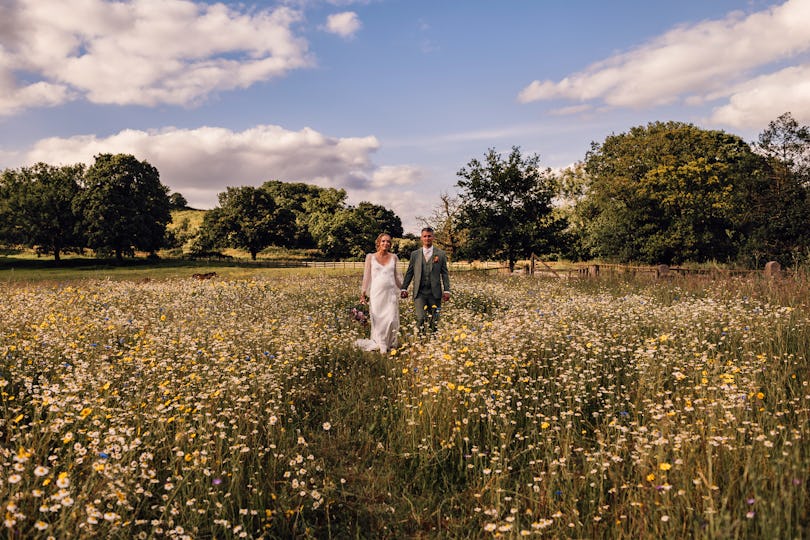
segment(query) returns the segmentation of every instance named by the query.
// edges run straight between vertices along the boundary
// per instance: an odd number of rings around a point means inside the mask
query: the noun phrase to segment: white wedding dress
[[[398,258],[392,253],[386,265],[382,265],[374,253],[366,255],[363,280],[361,291],[368,297],[371,329],[370,339],[360,339],[355,342],[357,346],[368,351],[378,350],[383,353],[387,353],[391,349],[396,347],[400,321],[399,314],[399,301],[402,282],[402,276],[398,266]]]

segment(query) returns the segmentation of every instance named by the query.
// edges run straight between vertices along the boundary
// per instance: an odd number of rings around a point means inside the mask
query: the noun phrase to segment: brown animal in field
[[[210,272],[206,273],[196,273],[192,275],[193,278],[199,280],[207,280],[216,277],[216,272]]]

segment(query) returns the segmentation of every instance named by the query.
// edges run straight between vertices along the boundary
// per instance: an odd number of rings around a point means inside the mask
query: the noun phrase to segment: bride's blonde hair
[[[380,244],[383,237],[388,236],[392,241],[392,238],[390,234],[384,232],[379,234],[375,241],[375,249],[379,249]]]

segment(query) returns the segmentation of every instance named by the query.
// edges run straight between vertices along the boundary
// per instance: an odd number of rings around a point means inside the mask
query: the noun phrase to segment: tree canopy
[[[705,130],[679,122],[655,122],[619,135],[611,135],[601,144],[594,144],[586,156],[585,169],[588,181],[582,206],[588,214],[585,224],[585,243],[595,257],[652,263],[676,263],[684,261],[728,260],[734,257],[741,238],[735,228],[737,192],[747,178],[758,173],[761,162],[742,138],[721,131]]]
[[[291,236],[285,240],[284,246],[292,248],[316,248],[316,242],[310,233],[311,212],[330,209],[334,211],[341,207],[346,196],[345,191],[328,188],[322,188],[315,185],[299,182],[285,182],[277,180],[271,180],[262,184],[261,188],[269,193],[278,207],[290,211],[295,217],[296,228]]]
[[[473,159],[457,173],[460,192],[459,225],[467,231],[467,241],[462,253],[471,258],[486,258],[490,257],[506,259],[512,270],[518,258],[528,258],[533,254],[546,254],[559,248],[560,233],[565,226],[564,221],[554,217],[552,210],[552,200],[557,191],[556,180],[549,169],[540,169],[538,155],[524,157],[518,147],[513,147],[506,159],[492,148],[487,152],[483,162]]]
[[[84,180],[85,186],[73,200],[73,209],[81,218],[81,225],[86,235],[88,246],[102,253],[113,253],[117,259],[122,259],[124,255],[133,255],[135,249],[153,253],[163,245],[167,224],[171,221],[170,204],[167,187],[161,183],[157,169],[145,161],[140,161],[128,154],[101,154],[96,156],[94,164],[87,170]]]
[[[310,224],[310,232],[316,240],[318,247],[327,257],[360,259],[368,252],[374,250],[374,241],[380,232],[379,225],[371,215],[352,207],[337,210],[330,214],[321,214]]]
[[[369,202],[363,201],[356,206],[356,210],[361,213],[365,214],[372,218],[376,223],[377,234],[382,232],[386,232],[394,238],[402,237],[403,233],[403,229],[401,219],[391,210],[383,206]]]
[[[241,187],[228,187],[226,191],[219,194],[219,207],[207,213],[202,226],[215,244],[222,244],[247,250],[254,261],[261,250],[271,245],[282,245],[293,236],[295,228],[295,216],[289,209],[277,206],[271,194],[265,189],[246,186]]]
[[[763,174],[750,177],[741,196],[739,227],[744,233],[745,237],[741,258],[750,264],[757,264],[761,260],[777,260],[787,263],[798,262],[810,254],[810,164],[810,128],[800,125],[788,112],[768,124],[753,146],[755,152],[764,158]]]
[[[59,261],[63,251],[78,251],[84,246],[84,240],[78,225],[78,218],[72,207],[73,200],[79,191],[85,168],[82,164],[58,167],[42,163],[38,163],[30,167],[24,167],[16,171],[9,171],[3,176],[6,192],[6,200],[7,218],[15,231],[10,235],[20,243],[36,249],[39,253],[53,254],[55,260]]]
[[[198,245],[205,251],[216,246],[245,248],[250,251],[253,258],[264,248],[273,245],[290,248],[317,248],[328,258],[358,258],[374,247],[374,240],[380,232],[386,231],[395,236],[402,234],[401,220],[394,212],[382,206],[368,202],[361,202],[355,207],[346,204],[347,194],[343,189],[328,188],[302,183],[291,183],[272,180],[257,188],[248,187],[230,188],[220,196],[220,206],[207,213],[200,231],[201,237]]]
[[[417,218],[436,230],[436,243],[456,258],[506,259],[510,265],[533,254],[624,262],[669,263],[717,261],[759,266],[763,260],[777,260],[788,265],[810,261],[810,130],[786,113],[771,122],[754,143],[747,143],[738,136],[681,122],[653,122],[592,144],[583,161],[559,173],[541,168],[538,155],[523,156],[518,146],[503,155],[490,148],[482,160],[473,159],[457,172],[457,194],[443,193],[431,216]],[[155,167],[128,154],[99,154],[92,165],[53,166],[44,163],[0,171],[0,243],[26,246],[59,259],[64,252],[93,248],[98,254],[134,255],[135,249],[152,253],[169,244],[172,235],[166,233],[172,210],[187,209],[187,200],[179,193],[168,194]],[[384,231],[396,238],[403,235],[402,221],[392,210],[369,201],[348,205],[346,190],[272,179],[259,187],[229,187],[219,195],[219,206],[207,212],[201,227],[175,225],[174,233],[192,241],[198,251],[230,246],[247,250],[253,259],[267,246],[314,249],[331,258],[356,258],[373,249],[375,236]],[[418,243],[414,237],[394,244],[396,250]]]

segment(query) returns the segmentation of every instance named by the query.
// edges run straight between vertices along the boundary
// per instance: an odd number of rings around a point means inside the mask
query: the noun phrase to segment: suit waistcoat
[[[431,277],[432,263],[428,262],[423,255],[422,268],[422,273],[420,281],[420,292],[432,294]]]

